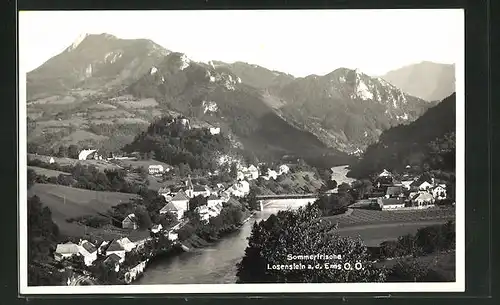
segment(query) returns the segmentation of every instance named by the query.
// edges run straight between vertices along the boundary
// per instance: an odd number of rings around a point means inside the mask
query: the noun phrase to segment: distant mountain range
[[[439,101],[445,98],[455,92],[455,64],[442,64],[425,61],[420,63],[406,66],[389,72],[382,77],[382,78],[409,94],[418,97],[427,101]]]
[[[288,74],[241,62],[229,64],[217,61],[205,63],[191,61],[185,54],[167,50],[152,41],[143,39],[121,39],[108,34],[83,36],[61,53],[27,74],[28,110],[31,125],[28,140],[50,146],[69,143],[115,149],[131,142],[138,131],[143,130],[156,118],[165,114],[181,114],[189,117],[193,126],[218,126],[233,139],[235,145],[259,156],[276,157],[286,154],[295,154],[315,159],[329,155],[346,163],[347,154],[360,153],[370,144],[375,142],[383,131],[393,126],[412,122],[433,105],[408,94],[381,78],[373,78],[359,71],[342,68],[324,76],[313,75],[303,78],[296,78]]]

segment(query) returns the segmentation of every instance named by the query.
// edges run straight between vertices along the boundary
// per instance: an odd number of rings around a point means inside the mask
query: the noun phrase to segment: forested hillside
[[[456,120],[456,95],[454,93],[436,106],[430,109],[421,117],[414,122],[408,125],[400,125],[384,132],[381,136],[379,142],[368,147],[360,162],[352,166],[350,174],[353,177],[365,177],[373,173],[378,172],[384,169],[391,169],[399,170],[404,168],[408,165],[425,169],[431,169],[447,171],[455,171],[455,142]]]

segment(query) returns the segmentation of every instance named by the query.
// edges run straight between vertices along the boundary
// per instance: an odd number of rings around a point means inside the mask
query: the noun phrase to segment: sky
[[[464,15],[463,10],[333,10],[213,11],[26,11],[19,13],[19,54],[20,70],[28,72],[36,68],[52,57],[62,52],[82,34],[95,34],[108,33],[124,39],[147,38],[172,51],[185,53],[192,60],[206,62],[210,60],[229,62],[241,61],[302,77],[313,74],[323,75],[341,67],[356,69],[373,76],[382,75],[389,71],[408,65],[425,61],[444,63],[456,63],[463,52]]]

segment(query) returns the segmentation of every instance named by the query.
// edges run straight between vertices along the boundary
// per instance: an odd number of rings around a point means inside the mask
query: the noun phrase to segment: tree
[[[194,197],[189,200],[189,211],[195,211],[196,208],[207,204],[207,198],[201,195],[197,195],[199,196]]]
[[[313,205],[294,211],[281,211],[265,220],[254,224],[243,259],[238,265],[237,277],[239,283],[260,283],[264,282],[295,283],[367,282],[379,282],[385,280],[385,270],[376,268],[370,261],[370,255],[361,240],[342,237],[332,231],[334,225],[328,224],[321,220],[321,211]],[[324,266],[325,263],[338,263],[333,260],[324,261],[319,259],[315,261],[305,260],[287,260],[288,254],[296,255],[310,253],[335,253],[342,257],[341,262],[359,262],[363,264],[363,270],[316,269],[287,269],[281,270],[269,269],[268,266],[290,265],[292,263],[301,263],[306,266],[310,264]]]
[[[338,192],[340,193],[344,193],[350,190],[351,188],[351,187],[348,183],[344,182],[338,186]]]
[[[335,189],[337,186],[337,181],[335,180],[328,180],[327,182],[326,180],[326,185],[328,189]]]
[[[137,208],[134,214],[135,214],[137,222],[138,227],[141,229],[148,229],[152,226],[152,222],[150,217],[147,211],[146,211],[142,208]]]
[[[328,181],[331,181],[331,170],[329,169],[323,169],[319,170],[319,175],[322,180],[326,183],[328,183]]]
[[[59,146],[59,147],[57,155],[60,157],[67,157],[68,155],[68,148],[63,145]]]
[[[237,175],[238,172],[236,163],[232,163],[230,167],[229,175],[234,179],[236,179]]]
[[[400,261],[394,266],[389,274],[388,273],[387,281],[392,282],[419,282],[423,281],[429,270],[429,269],[415,259],[411,259],[410,261]]]
[[[69,158],[76,159],[78,159],[79,153],[79,149],[77,145],[71,144],[68,148],[68,149],[67,153]]]
[[[35,184],[37,177],[37,175],[34,170],[33,170],[29,168],[27,170],[27,188],[29,189]]]

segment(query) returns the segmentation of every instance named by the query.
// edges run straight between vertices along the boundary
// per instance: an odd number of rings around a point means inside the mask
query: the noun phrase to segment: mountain
[[[288,74],[241,62],[229,64],[217,61],[205,63],[190,60],[185,54],[168,50],[147,39],[120,39],[108,34],[83,36],[61,53],[28,74],[28,116],[30,120],[28,140],[53,151],[57,146],[74,144],[109,150],[115,150],[129,144],[137,134],[146,130],[150,123],[165,115],[188,117],[193,127],[219,127],[231,140],[234,146],[256,156],[275,159],[283,155],[297,155],[313,161],[346,163],[350,158],[346,155],[359,153],[376,141],[382,132],[391,127],[412,122],[433,104],[407,94],[380,78],[373,78],[359,71],[341,68],[323,76],[312,75],[304,78],[295,78]]]
[[[121,39],[109,34],[92,35],[86,34],[81,36],[61,53],[53,57],[36,69],[27,74],[28,100],[39,97],[47,96],[66,92],[72,89],[95,89],[117,85],[126,85],[146,73],[152,65],[158,62],[171,52],[151,41],[144,39]]]
[[[413,167],[437,169],[447,171],[455,171],[455,146],[456,114],[456,94],[454,93],[427,111],[420,118],[408,125],[402,125],[386,130],[380,137],[378,142],[368,147],[362,158],[358,163],[351,166],[350,176],[358,178],[366,177],[374,173],[380,172],[384,169],[393,170],[402,170],[408,165]]]
[[[373,78],[359,71],[345,68],[340,68],[324,76],[313,75],[303,78],[298,78],[281,88],[277,95],[282,102],[279,112],[288,120],[301,128],[314,134],[327,145],[347,152],[358,152],[370,144],[377,141],[380,134],[385,130],[393,126],[410,123],[420,116],[431,105],[420,99],[409,95],[380,78]]]
[[[273,71],[257,65],[241,62],[237,62],[230,64],[218,61],[213,61],[213,64],[219,67],[225,67],[242,80],[242,82],[255,88],[271,90],[275,88],[280,88],[290,83],[295,79],[292,75],[277,71]]]
[[[399,69],[391,71],[380,78],[382,78],[409,94],[423,99],[427,101],[436,101],[444,99],[455,91],[455,64],[445,64],[435,63],[427,61],[422,61],[424,62],[403,67]]]
[[[78,41],[28,75],[28,87],[32,98],[28,102],[28,115],[30,122],[28,141],[51,150],[57,150],[59,145],[77,144],[81,146],[96,147],[102,150],[115,150],[129,144],[137,134],[146,130],[150,123],[165,115],[177,116],[182,115],[189,117],[192,127],[219,127],[231,140],[234,146],[260,158],[278,158],[286,154],[295,154],[314,161],[332,157],[345,164],[346,154],[324,144],[314,135],[290,124],[271,108],[266,101],[266,95],[259,89],[246,84],[226,66],[212,63],[200,63],[192,61],[183,53],[168,51],[148,40],[123,40],[107,34],[99,35],[89,35]]]
[[[307,159],[317,159],[325,155],[335,155],[341,159],[346,159],[346,155],[333,148],[329,148],[314,135],[290,124],[270,107],[266,101],[266,94],[260,90],[246,84],[225,65],[217,64],[213,62],[206,64],[191,61],[185,54],[174,52],[165,57],[163,61],[152,68],[150,72],[129,87],[125,93],[141,98],[153,98],[164,107],[218,127],[224,132],[235,137],[242,148],[260,157],[273,158],[290,153],[299,155]]]

